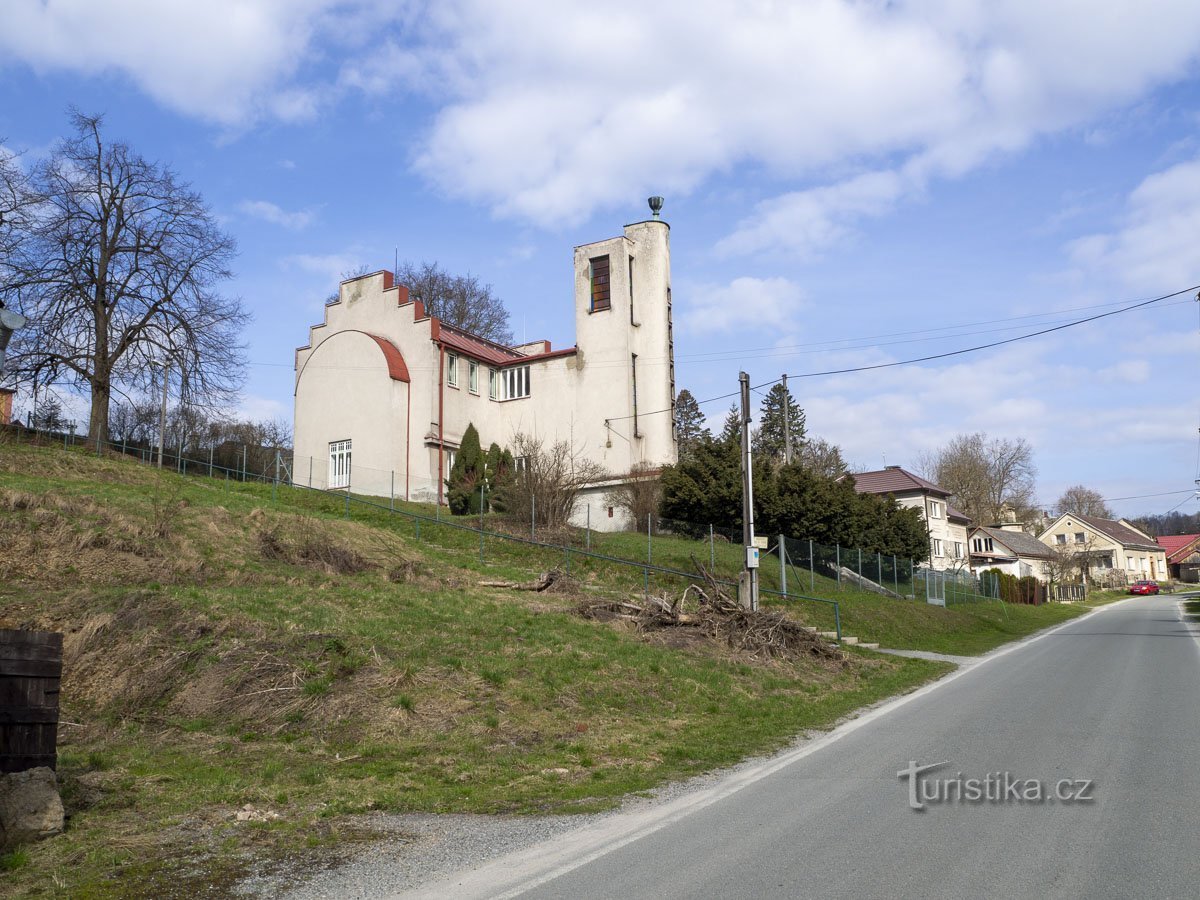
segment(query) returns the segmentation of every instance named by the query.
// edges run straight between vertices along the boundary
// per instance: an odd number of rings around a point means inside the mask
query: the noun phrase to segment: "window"
[[[959,559],[963,558],[963,544],[960,542],[954,542],[954,558]]]
[[[1068,542],[1065,534],[1060,534],[1055,536],[1056,543],[1059,545],[1064,545]]]
[[[937,501],[930,501],[929,506],[930,514],[930,518],[935,519],[939,519],[942,517],[941,512],[941,504]]]
[[[499,372],[495,369],[489,368],[489,398],[492,400],[499,400],[500,382]]]
[[[328,488],[333,489],[348,488],[350,484],[351,462],[351,440],[347,439],[329,443],[329,469]]]
[[[514,464],[514,473],[526,473],[528,466],[528,456],[520,456],[514,458],[513,462]]]
[[[933,539],[934,551],[934,556],[940,558],[944,556],[944,548],[942,539]]]
[[[1130,556],[1127,556],[1127,570],[1134,570],[1134,557]]]
[[[610,264],[608,255],[590,260],[591,306],[590,308],[592,312],[610,309],[611,304],[610,285]]]
[[[458,384],[458,355],[449,352],[446,356],[446,381],[448,386],[457,388]]]
[[[478,363],[474,360],[469,360],[468,365],[468,388],[471,393],[475,394],[479,394],[478,375]]]
[[[1078,533],[1074,533],[1074,540],[1076,544],[1081,544],[1085,542],[1085,533],[1081,532],[1076,532]]]
[[[443,448],[444,461],[445,465],[445,471],[444,478],[449,479],[451,471],[453,467],[456,456],[456,450],[449,448]]]
[[[634,318],[634,292],[633,285],[634,263],[634,259],[631,255],[628,259],[628,275],[629,289],[630,311],[630,324],[634,326],[638,325]]]
[[[530,366],[519,366],[502,371],[503,387],[503,395],[501,399],[508,400],[528,397],[530,393]]]
[[[983,552],[983,540],[979,538],[975,538],[972,542],[973,552]]]

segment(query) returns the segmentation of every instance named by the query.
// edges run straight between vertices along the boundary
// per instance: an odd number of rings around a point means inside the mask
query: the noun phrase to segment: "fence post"
[[[480,490],[480,564],[484,563],[484,498],[484,485],[481,480]]]
[[[838,642],[841,643],[842,635],[840,617],[840,606],[835,602],[834,608],[835,614],[835,628]]]
[[[272,504],[276,503],[278,490],[280,466],[280,451],[276,448],[275,457],[275,468],[272,486]]]
[[[350,491],[348,486],[345,491],[345,504],[344,517],[348,519],[350,516]]]
[[[714,529],[712,524],[710,523],[709,529],[710,533],[710,570],[715,573],[715,548]]]
[[[586,542],[586,547],[590,552],[590,501],[586,511],[585,538]]]
[[[785,536],[780,534],[778,547],[780,564],[780,590],[786,597],[787,591],[786,556]]]
[[[814,546],[811,538],[809,541],[810,584],[810,593],[815,593],[814,551]]]
[[[647,518],[647,541],[648,563],[652,563],[652,551],[651,528],[651,514],[648,513]]]
[[[244,443],[243,448],[243,455],[241,479],[243,483],[245,482],[248,468],[248,448]]]
[[[310,457],[309,473],[308,478],[308,486],[311,490],[312,486],[313,464],[313,459],[314,458]]]
[[[536,542],[536,496],[531,494],[531,541]]]
[[[840,591],[842,578],[841,575],[840,550],[840,543],[835,544],[836,552],[836,560],[837,582]]]
[[[389,510],[394,512],[395,479],[394,468],[391,472],[391,484],[389,494]],[[483,486],[481,482],[481,512],[482,510],[482,492]]]
[[[898,584],[898,571],[896,558],[893,554],[892,559],[893,569],[894,592],[899,595]]]
[[[878,581],[881,587],[883,586],[882,561],[882,557],[880,552],[877,552],[877,571]]]
[[[214,448],[210,445],[209,451],[209,455],[208,474],[210,478],[213,476],[213,470]]]
[[[860,578],[862,577],[862,552],[860,547],[857,550],[858,563],[857,561],[857,573]]]

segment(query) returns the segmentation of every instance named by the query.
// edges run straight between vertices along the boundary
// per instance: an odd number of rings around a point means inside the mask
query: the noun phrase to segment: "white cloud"
[[[290,270],[297,270],[311,276],[320,288],[335,294],[337,286],[345,276],[361,267],[361,258],[349,253],[336,253],[334,254],[298,254],[287,256],[280,261],[281,267]]]
[[[8,0],[0,33],[0,65],[26,65],[39,72],[117,73],[168,108],[233,127],[261,118],[310,119],[351,90],[383,101],[414,93],[433,110],[428,127],[413,134],[412,160],[417,169],[448,194],[487,205],[500,215],[548,223],[575,222],[639,196],[690,192],[722,173],[747,169],[785,187],[724,245],[730,253],[773,249],[812,254],[845,237],[861,217],[879,216],[933,179],[959,176],[1001,153],[1018,151],[1043,134],[1082,126],[1191,71],[1200,43],[1200,5],[1191,0],[1110,0],[1101,10],[1080,0],[1041,5],[1017,0],[899,0],[893,3],[829,0],[776,4],[615,1],[602,7],[539,0],[448,0],[430,5],[364,0],[213,0],[204,4],[157,3],[150,0]]]
[[[1197,261],[1196,235],[1200,233],[1200,158],[1181,163],[1146,178],[1128,197],[1125,210],[1115,230],[1087,235],[1068,244],[1067,252],[1076,265],[1094,274],[1114,274],[1124,282],[1141,290],[1166,290],[1185,287],[1200,280],[1200,266]]]
[[[710,332],[758,331],[777,330],[794,325],[795,316],[803,304],[803,291],[794,283],[782,277],[767,278],[740,277],[725,285],[678,286],[687,298],[685,302],[686,314],[680,318],[687,329],[695,333]]]
[[[247,200],[241,203],[238,208],[243,214],[277,225],[294,230],[299,230],[308,226],[314,220],[315,214],[310,210],[302,210],[291,212],[284,210],[277,205],[268,201],[259,200],[251,201]]]
[[[798,219],[802,227],[798,250],[812,252],[843,236],[854,218],[880,213],[932,177],[955,177],[1000,153],[1019,150],[1041,134],[1072,127],[1139,97],[1152,86],[1185,75],[1200,43],[1200,8],[1187,0],[1106,4],[1104,16],[1082,3],[1045,5],[958,0],[935,3],[855,3],[826,0],[803,4],[708,3],[699,15],[693,3],[615,4],[599,10],[526,0],[501,8],[474,0],[439,5],[420,44],[393,48],[394,79],[377,66],[370,90],[418,81],[443,104],[417,158],[417,168],[453,195],[488,204],[504,216],[571,222],[649,191],[687,192],[715,174],[747,166],[784,180],[821,178],[833,187],[790,193],[766,205],[778,232],[761,219],[725,246],[728,251],[790,245],[790,230]]]
[[[154,0],[115,0],[103,3],[81,0],[6,0],[0,50],[9,65],[22,62],[38,72],[71,71],[89,75],[112,72],[129,78],[145,93],[167,107],[208,120],[233,126],[266,111],[282,119],[309,118],[314,112],[314,95],[308,87],[288,84],[305,58],[324,9],[335,5],[333,0],[210,0],[204,3],[165,3]]]
[[[904,179],[896,172],[884,171],[863,174],[834,185],[786,194],[761,203],[753,216],[741,221],[733,233],[718,243],[718,252],[728,255],[752,253],[782,248],[799,258],[811,257],[843,239],[851,229],[851,223],[858,218],[881,215],[889,211],[907,189]]]

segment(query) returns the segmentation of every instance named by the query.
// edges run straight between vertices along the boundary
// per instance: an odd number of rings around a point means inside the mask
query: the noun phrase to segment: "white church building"
[[[493,442],[511,449],[517,434],[540,439],[545,447],[564,440],[578,457],[600,464],[611,478],[585,488],[575,514],[600,529],[624,526],[622,511],[609,508],[604,496],[639,463],[655,467],[676,462],[669,225],[656,217],[626,226],[620,236],[577,247],[574,253],[575,346],[555,350],[547,340],[506,347],[438,320],[385,270],[341,282],[338,298],[325,306],[325,322],[310,328],[308,344],[295,352],[295,453],[292,476],[296,483],[369,495],[444,502],[445,480],[468,424],[474,423],[484,450]]]

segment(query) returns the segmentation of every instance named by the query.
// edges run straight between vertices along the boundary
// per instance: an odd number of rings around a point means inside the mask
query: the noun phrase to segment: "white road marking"
[[[703,788],[653,808],[616,815],[567,834],[493,860],[480,867],[398,895],[393,898],[487,897],[508,900],[564,875],[693,814],[757,782],[846,737],[870,723],[957,680],[966,673],[1133,599],[1127,598],[1099,608],[1021,640],[1004,645],[914,691],[873,708],[828,733],[782,753],[755,767],[733,772],[711,787]]]

